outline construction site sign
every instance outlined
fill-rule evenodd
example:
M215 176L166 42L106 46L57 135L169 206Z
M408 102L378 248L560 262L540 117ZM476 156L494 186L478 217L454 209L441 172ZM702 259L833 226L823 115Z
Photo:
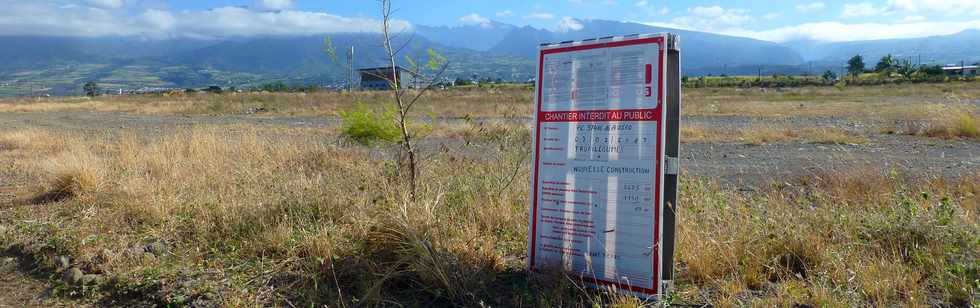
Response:
M559 270L573 274L589 285L608 286L646 298L655 298L664 292L672 275L673 237L673 205L676 198L677 144L676 127L679 110L679 53L676 47L676 36L667 34L614 37L540 45L536 85L536 101L529 237L528 268L536 272ZM670 81L678 80L675 90ZM672 205L665 209L665 200Z

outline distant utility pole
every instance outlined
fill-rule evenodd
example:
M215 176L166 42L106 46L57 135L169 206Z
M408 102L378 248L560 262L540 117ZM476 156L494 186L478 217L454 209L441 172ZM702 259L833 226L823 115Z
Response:
M354 71L353 67L354 67L353 63L354 59L354 48L353 44L350 48L348 55L348 62L349 66L348 77L348 92L353 92Z

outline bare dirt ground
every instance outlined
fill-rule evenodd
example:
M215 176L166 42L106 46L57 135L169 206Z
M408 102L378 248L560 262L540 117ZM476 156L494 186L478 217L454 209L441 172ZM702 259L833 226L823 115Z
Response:
M45 279L45 274L35 270L31 262L15 254L0 251L0 295L0 307L89 307L87 303L76 301L53 295L53 287Z
M947 140L905 135L877 133L878 125L852 120L829 118L802 118L772 119L724 116L725 117L688 117L683 124L700 124L704 126L727 127L749 126L753 123L785 124L791 127L836 127L862 134L869 139L866 144L819 144L799 142L790 142L759 145L732 143L684 143L681 147L682 168L691 175L719 178L725 182L742 185L750 185L796 175L817 169L859 164L900 171L912 171L927 176L941 176L954 177L975 173L980 167L980 144L974 140Z

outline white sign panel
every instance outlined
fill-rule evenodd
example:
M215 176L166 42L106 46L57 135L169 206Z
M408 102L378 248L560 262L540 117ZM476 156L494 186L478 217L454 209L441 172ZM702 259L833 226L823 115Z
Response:
M540 50L536 97L536 122L532 179L532 202L529 241L529 268L533 271L560 269L577 275L590 284L612 286L648 297L657 296L660 289L664 153L665 126L664 89L665 36L639 36L630 38L612 38L544 46Z

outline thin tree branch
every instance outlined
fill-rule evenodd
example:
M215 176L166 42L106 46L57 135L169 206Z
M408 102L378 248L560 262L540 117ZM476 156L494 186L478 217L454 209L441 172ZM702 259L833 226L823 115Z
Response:
M435 81L442 76L448 67L449 63L448 61L443 64L438 72L428 81L426 86L422 89L417 94L407 105L409 109L428 91L436 84Z

